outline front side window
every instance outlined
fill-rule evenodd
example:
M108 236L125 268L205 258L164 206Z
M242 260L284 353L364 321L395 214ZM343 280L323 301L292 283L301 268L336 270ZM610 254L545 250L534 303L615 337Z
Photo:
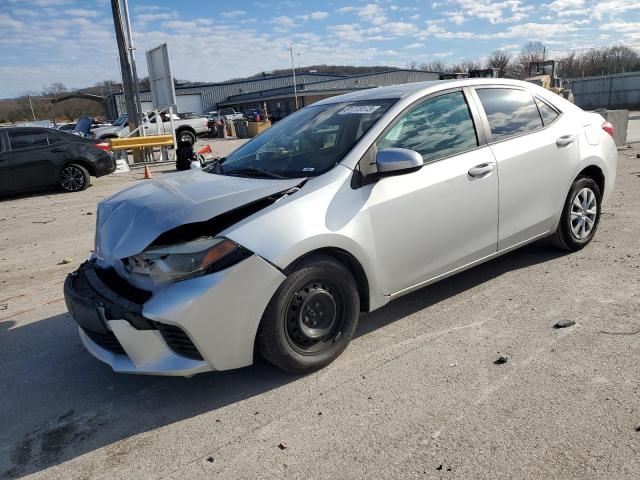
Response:
M451 92L427 100L413 109L396 123L377 144L378 150L389 148L404 148L416 151L422 155L425 162L432 161L477 147L478 143L472 118L464 96L462 92Z
M40 147L48 145L47 136L45 131L25 130L8 131L8 133L11 150L16 150L30 148Z
M503 88L480 88L476 90L487 116L493 140L498 140L525 133L541 128L543 124L537 107L530 93L523 90Z
M385 99L309 106L285 118L234 152L220 164L221 169L214 168L209 171L226 175L233 175L294 178L317 176L329 170L342 160L358 141L371 127L397 100L389 100Z

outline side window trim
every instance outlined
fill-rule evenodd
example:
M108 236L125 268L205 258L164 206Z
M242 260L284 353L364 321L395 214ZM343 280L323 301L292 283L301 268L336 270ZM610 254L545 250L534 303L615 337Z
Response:
M543 129L548 127L555 123L564 113L556 107L545 99L537 95L533 95L536 105L543 122ZM544 117L542 116L542 112L540 112L540 108L537 102L541 102L543 103L557 113L557 115L550 124L545 124Z
M477 120L474 115L474 122L476 126L476 130L478 133L478 138L480 145L492 143L493 140L491 131L486 113L478 96L474 87L464 87L465 92L468 99L468 103L473 103L474 110L472 110L472 114L477 115ZM483 144L480 140L480 133L481 131L484 142Z
M548 125L544 125L544 121L538 108L536 100L537 96L531 93L528 89L512 85L507 85L494 84L490 85L476 85L471 87L474 91L474 98L477 98L478 108L481 113L483 120L483 124L486 130L488 144L493 144L517 138L544 130L547 126L551 126L555 121ZM507 89L524 91L528 93L531 97L535 106L541 121L542 127L526 132L524 132L504 138L494 140L488 120L487 115L476 91L479 89ZM559 112L558 119L563 113L547 102L541 99L545 103L555 110Z
M47 147L49 146L48 137L46 131L29 128L24 128L24 130L21 130L20 133L26 132L28 134L33 134L31 135L40 134L44 135L44 136L47 141L47 145L37 145L33 146L33 145L27 147L19 148L14 148L11 144L10 131L6 131L7 135L6 137L7 141L7 150L12 152L17 151L21 151L40 148Z

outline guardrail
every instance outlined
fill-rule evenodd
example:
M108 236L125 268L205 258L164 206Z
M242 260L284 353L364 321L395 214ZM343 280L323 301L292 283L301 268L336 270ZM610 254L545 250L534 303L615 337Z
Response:
M115 151L124 150L148 148L148 147L167 146L174 147L174 138L173 134L164 134L162 135L154 135L142 137L136 137L114 138L109 140L111 146L111 150Z

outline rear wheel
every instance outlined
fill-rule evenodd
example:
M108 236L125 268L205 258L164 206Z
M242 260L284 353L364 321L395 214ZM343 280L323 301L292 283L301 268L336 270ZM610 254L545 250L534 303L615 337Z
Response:
M596 182L588 177L579 177L573 184L567 197L558 228L552 237L553 243L561 249L576 251L587 245L594 238L599 222L601 211L600 207L602 195Z
M297 266L274 295L266 309L260 327L257 340L257 345L260 352L270 363L284 370L295 373L306 373L322 368L339 356L349 343L357 326L360 307L357 285L350 271L343 265L330 257L322 256L315 256Z
M177 133L177 138L178 142L186 142L192 145L195 144L196 140L196 136L194 133L187 130L182 130Z
M71 192L80 191L86 189L90 183L90 176L86 168L78 164L69 164L64 166L61 171L59 184L64 191Z

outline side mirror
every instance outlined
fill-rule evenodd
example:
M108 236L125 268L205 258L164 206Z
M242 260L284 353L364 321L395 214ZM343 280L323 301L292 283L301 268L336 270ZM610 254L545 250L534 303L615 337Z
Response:
M418 169L423 165L423 157L417 152L409 149L399 148L386 148L377 152L376 157L376 161L377 169L380 174L405 173Z

